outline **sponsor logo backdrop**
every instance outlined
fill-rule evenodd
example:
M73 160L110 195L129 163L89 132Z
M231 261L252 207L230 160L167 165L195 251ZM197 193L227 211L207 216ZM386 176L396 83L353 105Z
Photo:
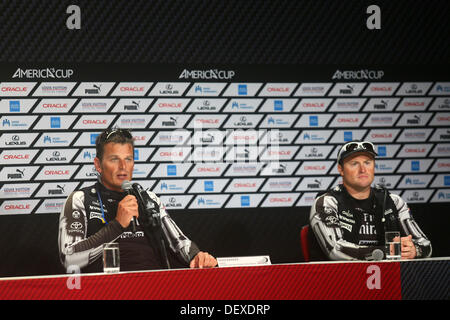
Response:
M103 129L116 127L132 129L136 144L134 179L159 195L167 209L203 209L310 206L316 194L340 182L335 161L339 147L348 140L363 139L374 142L378 153L375 183L382 184L411 203L450 202L450 80L443 70L436 67L433 73L422 73L420 66L407 74L392 67L379 68L287 67L276 75L272 66L222 67L218 69L144 65L115 67L106 65L24 68L9 64L2 68L0 87L0 211L2 215L56 213L61 211L65 198L76 189L94 183L98 176L92 163L95 156L95 139Z

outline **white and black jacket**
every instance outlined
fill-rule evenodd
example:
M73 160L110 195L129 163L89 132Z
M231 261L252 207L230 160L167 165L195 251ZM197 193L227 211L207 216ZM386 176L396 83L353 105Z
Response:
M412 240L416 248L417 258L425 258L430 257L432 252L431 243L419 227L413 218L406 202L399 196L389 192L384 188L380 186L371 189L371 194L369 198L369 210L356 210L354 204L357 200L350 196L343 185L338 185L316 198L310 213L310 226L322 250L330 260L371 260L373 250L378 249L384 250L384 232L389 231L399 231L402 237L412 235ZM360 211L372 212L370 217L372 221L370 226L365 226ZM369 227L373 229L372 238L361 240L361 230Z
M67 199L60 215L58 244L61 263L64 267L77 266L84 272L102 272L102 266L101 258L103 244L114 241L119 243L120 255L120 271L159 269L165 268L165 263L160 248L159 241L150 230L138 222L135 233L131 231L131 226L124 228L115 220L118 203L128 194L109 190L98 181L95 185L73 192ZM188 267L191 260L199 251L197 245L185 236L166 211L160 200L154 193L147 191L150 197L158 204L161 220L162 234L166 240L167 253L171 267ZM103 214L100 206L101 202L103 206Z

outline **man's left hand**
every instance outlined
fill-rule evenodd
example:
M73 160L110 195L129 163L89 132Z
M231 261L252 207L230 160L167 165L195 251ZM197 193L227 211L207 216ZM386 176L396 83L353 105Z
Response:
M217 261L213 256L206 252L201 252L201 251L191 260L190 264L190 268L211 268L217 266L218 262Z
M401 238L401 258L404 259L414 259L416 256L416 249L414 244L412 241L412 237L410 234L409 236Z

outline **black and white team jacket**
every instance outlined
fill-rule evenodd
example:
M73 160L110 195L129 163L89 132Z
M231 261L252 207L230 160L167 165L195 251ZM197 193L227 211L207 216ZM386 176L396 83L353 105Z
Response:
M72 266L76 266L84 272L102 272L102 248L104 243L113 242L119 242L120 260L120 271L163 269L165 265L159 240L154 237L138 222L135 233L131 231L131 226L124 228L115 220L118 204L127 194L109 190L98 181L96 184L73 192L67 199L60 215L58 244L61 263L66 269ZM147 191L150 197L159 205L162 231L165 235L168 259L172 268L179 268L188 267L191 260L200 251L195 243L185 236L166 211L160 200L154 193Z
M372 260L372 253L376 248L384 250L384 235L386 231L399 231L402 237L412 235L412 240L416 248L417 258L425 258L430 257L432 252L431 243L419 227L413 218L406 202L399 196L389 192L385 188L378 186L371 188L371 193L368 199L358 200L350 196L342 183L316 198L310 213L310 225L322 250L330 260Z

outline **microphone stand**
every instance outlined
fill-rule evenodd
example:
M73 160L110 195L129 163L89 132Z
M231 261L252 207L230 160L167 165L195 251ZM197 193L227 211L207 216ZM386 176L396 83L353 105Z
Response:
M171 269L171 267L168 258L165 240L163 234L162 226L161 217L159 210L159 206L155 202L150 199L151 203L153 204L153 208L149 206L144 206L144 200L142 199L142 195L138 192L136 192L139 201L142 209L140 213L139 220L141 220L146 232L145 233L149 241L151 241L150 237L152 234L158 243L162 257L167 269Z
M161 220L161 216L159 210L152 210L151 214L150 212L152 224L152 229L154 230L157 241L159 241L160 250L164 261L166 265L167 269L171 269L167 254L166 244L164 239Z

